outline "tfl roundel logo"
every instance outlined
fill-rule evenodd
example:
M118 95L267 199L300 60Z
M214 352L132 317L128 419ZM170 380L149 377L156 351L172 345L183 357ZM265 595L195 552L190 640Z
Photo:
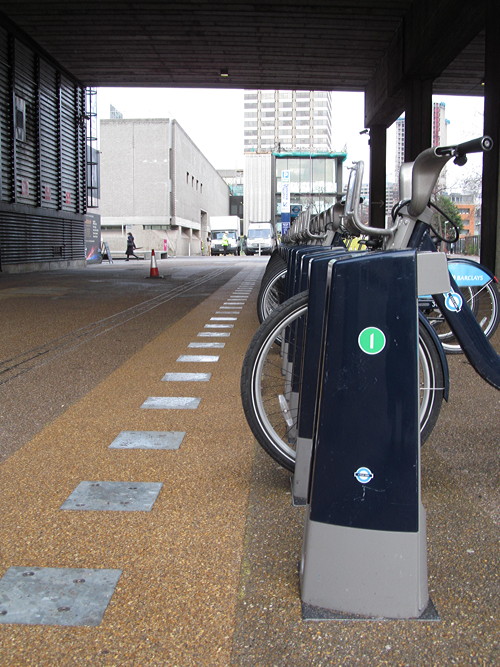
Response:
M360 467L353 473L358 482L365 484L371 481L374 476L370 469L366 467Z
M453 291L451 291L445 294L445 305L448 310L452 312L460 312L462 308L463 303L463 299L460 293Z

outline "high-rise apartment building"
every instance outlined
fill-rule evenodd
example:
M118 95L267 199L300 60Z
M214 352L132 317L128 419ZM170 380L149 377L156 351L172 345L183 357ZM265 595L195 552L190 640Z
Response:
M244 94L244 153L264 153L276 151L331 151L331 92L325 91L246 90Z
M447 141L447 121L445 116L446 106L444 102L434 102L432 110L432 127L430 141L430 145L435 146L446 145ZM405 143L405 118L399 118L396 122L396 140L395 163L395 175L397 180L399 174L399 170L404 161Z
M399 171L401 166L404 162L405 152L405 117L399 117L396 122L396 136L395 159L395 179L397 183L399 176Z
M446 106L444 102L433 103L432 122L432 146L446 145L447 141L447 125L448 121L446 120L445 113Z

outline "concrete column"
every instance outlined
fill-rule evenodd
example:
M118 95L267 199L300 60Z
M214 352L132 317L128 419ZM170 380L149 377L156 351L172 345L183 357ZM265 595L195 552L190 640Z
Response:
M407 83L405 89L405 162L413 161L419 153L430 146L432 133L432 80L411 79Z
M500 61L500 43L498 36L500 29L500 7L497 0L489 0L487 8L485 46L485 95L484 118L484 133L492 137L494 144L493 149L484 155L483 167L481 241L480 262L497 274L500 272L500 235L498 231L500 223L500 114L500 71L498 65Z
M373 125L370 128L370 225L380 228L385 228L386 181L386 127L383 125Z

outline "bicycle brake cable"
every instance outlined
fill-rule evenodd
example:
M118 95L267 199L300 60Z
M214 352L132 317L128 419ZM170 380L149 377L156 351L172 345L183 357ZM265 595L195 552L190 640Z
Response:
M430 223L428 223L435 236L441 241L448 243L455 243L459 238L460 234L460 230L457 224L445 213L441 209L438 205L433 202L429 202L429 206L434 209L447 221L453 226L455 233L454 238L447 239L442 237Z

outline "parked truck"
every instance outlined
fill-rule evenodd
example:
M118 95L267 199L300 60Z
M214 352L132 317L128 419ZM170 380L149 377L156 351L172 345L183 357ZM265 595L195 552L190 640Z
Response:
M264 254L271 254L277 245L276 234L274 227L270 222L250 222L249 224L246 242L245 255Z
M237 216L211 216L209 221L211 237L211 255L215 255L224 254L224 250L222 242L224 234L228 237L229 243L227 247L227 252L235 255L239 254L240 224L240 218Z

